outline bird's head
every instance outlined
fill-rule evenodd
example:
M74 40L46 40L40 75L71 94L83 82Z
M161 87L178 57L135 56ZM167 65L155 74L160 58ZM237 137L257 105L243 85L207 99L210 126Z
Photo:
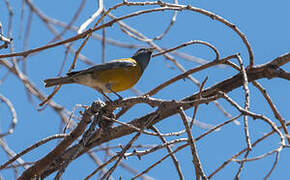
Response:
M151 58L151 56L155 48L142 48L138 50L132 57L133 59L137 61L137 63L141 66L142 72L144 71L148 64Z

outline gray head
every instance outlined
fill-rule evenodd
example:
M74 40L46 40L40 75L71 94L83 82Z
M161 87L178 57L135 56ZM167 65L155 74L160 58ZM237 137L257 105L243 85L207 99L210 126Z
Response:
M152 54L154 50L154 48L142 48L138 50L132 57L132 58L138 62L141 67L142 71L143 72L147 66L150 60Z

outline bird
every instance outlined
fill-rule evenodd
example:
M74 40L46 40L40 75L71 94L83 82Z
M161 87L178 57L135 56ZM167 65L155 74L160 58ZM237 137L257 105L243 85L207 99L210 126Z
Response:
M141 48L130 58L126 58L114 60L106 63L96 65L86 69L77 71L73 71L68 73L64 77L60 77L45 79L44 82L46 88L49 87L66 84L71 84L75 83L90 87L96 90L109 100L112 101L105 93L114 93L119 99L123 98L116 92L120 92L128 89L134 86L138 82L149 63L150 59L151 59L154 48Z

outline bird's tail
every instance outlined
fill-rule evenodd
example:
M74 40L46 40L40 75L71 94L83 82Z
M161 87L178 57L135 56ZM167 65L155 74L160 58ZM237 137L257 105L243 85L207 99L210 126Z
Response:
M67 84L74 83L74 80L70 77L57 77L59 78L54 78L46 79L44 80L45 86L45 87L49 87L63 84Z

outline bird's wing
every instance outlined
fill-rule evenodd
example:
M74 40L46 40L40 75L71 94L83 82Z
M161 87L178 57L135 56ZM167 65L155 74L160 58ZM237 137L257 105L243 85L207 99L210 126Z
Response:
M96 65L87 69L78 71L74 71L66 74L69 76L70 76L81 73L92 73L98 71L100 71L108 69L125 68L132 67L136 66L136 62L135 60L131 58L126 58L128 59L123 59L115 60L105 63Z

